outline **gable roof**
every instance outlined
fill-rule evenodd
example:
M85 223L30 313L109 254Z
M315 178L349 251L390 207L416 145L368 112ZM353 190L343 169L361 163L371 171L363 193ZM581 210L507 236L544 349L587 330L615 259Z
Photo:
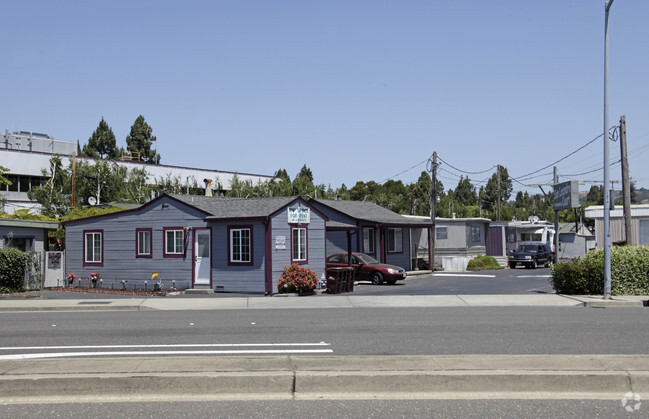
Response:
M389 225L398 225L416 227L432 227L433 222L410 218L403 216L380 206L372 202L360 201L336 200L312 199L312 201L322 205L360 221Z
M266 198L231 198L188 195L166 194L174 199L196 208L207 214L206 220L242 218L260 218L269 216L282 209L293 202L302 199L294 196L288 197Z

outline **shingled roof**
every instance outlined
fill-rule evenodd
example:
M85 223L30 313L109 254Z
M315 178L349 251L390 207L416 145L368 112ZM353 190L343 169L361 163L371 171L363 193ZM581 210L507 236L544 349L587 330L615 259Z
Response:
M389 225L397 225L419 227L432 226L433 223L405 217L371 202L361 201L337 200L331 200L317 199L312 201L330 208L357 220Z
M192 195L166 194L170 197L194 207L206 213L208 219L252 218L266 217L281 209L299 198L294 196L290 197L264 198L233 198L215 197Z

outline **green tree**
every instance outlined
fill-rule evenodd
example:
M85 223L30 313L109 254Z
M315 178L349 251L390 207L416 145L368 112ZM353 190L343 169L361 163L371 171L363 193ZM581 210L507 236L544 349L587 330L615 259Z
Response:
M477 201L476 191L469 178L461 176L457 186L453 194L454 198L459 204L467 206L472 205L476 205Z
M38 202L42 206L41 213L52 218L63 216L68 212L71 201L70 193L71 185L71 171L64 168L60 156L56 155L49 160L49 169L42 169L42 175L49 179L41 186L34 187L27 193L29 198Z
M103 159L106 158L115 159L119 158L119 150L116 145L116 140L112 130L102 116L102 118L97 128L88 140L88 143L83 148L83 155L90 157Z
M509 176L506 168L498 165L500 174L500 188L497 186L499 185L498 178L498 169L491 177L488 181L484 189L482 196L482 202L483 206L489 213L492 219L495 219L498 205L498 196L500 190L500 198L501 210L504 203L506 203L510 197L513 190L512 180Z
M292 195L298 195L305 199L315 198L315 187L313 182L314 178L311 170L305 164L300 171L296 176L292 183Z
M131 127L129 135L126 138L127 150L130 152L136 152L140 153L140 159L145 162L158 164L160 161L160 155L151 147L156 140L156 137L152 135L152 128L145 121L144 117L140 114Z
M275 173L273 178L268 182L273 196L275 197L288 196L292 196L292 183L290 177L285 169L278 169Z
M592 205L603 205L603 191L602 187L597 185L592 185L587 195L586 202Z
M430 215L430 203L432 184L432 179L428 172L422 171L415 185L412 203L412 211L413 215Z
M0 187L3 187L7 185L11 185L12 184L4 175L10 170L6 168L1 166L0 167ZM5 203L6 205L7 200L4 195L0 194L0 207L4 208Z
M94 197L97 204L113 202L120 202L126 199L125 189L127 176L127 169L113 162L101 160L95 160L91 162L78 161L76 169L76 207L87 205L90 197Z

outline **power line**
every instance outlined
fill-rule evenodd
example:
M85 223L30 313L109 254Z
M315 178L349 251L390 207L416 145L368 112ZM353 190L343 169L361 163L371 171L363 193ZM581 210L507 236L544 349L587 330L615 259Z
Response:
M457 168L447 162L440 157L438 155L438 159L443 163L447 165L457 171L466 174L480 174L485 173L497 167L498 166L493 166L483 171L473 172L467 171L460 169Z
M398 173L378 183L382 184L397 177L398 176L411 170L427 162L429 160L427 159L426 159L401 172Z

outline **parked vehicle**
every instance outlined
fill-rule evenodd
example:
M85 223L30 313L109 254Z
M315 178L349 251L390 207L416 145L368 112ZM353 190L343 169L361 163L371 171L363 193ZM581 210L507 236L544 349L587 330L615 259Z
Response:
M546 244L521 244L509 257L509 267L513 269L518 265L522 265L528 268L536 268L540 266L551 266L553 259L553 257L550 245Z
M352 253L352 267L354 268L356 280L363 281L368 280L377 285L381 284L385 281L389 284L395 284L397 280L405 279L407 274L404 268L395 265L383 264L367 254L361 253ZM326 266L328 268L349 266L347 253L337 253L327 257Z

